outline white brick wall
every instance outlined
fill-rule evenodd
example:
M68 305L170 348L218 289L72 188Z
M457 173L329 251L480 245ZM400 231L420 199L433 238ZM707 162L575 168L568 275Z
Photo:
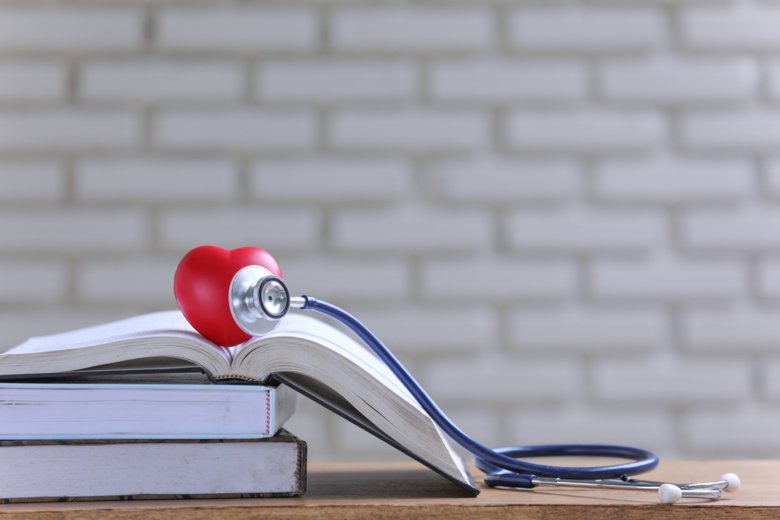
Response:
M259 6L227 6L223 7L199 6L171 7L162 9L157 18L156 43L164 50L192 50L206 52L222 51L245 52L310 49L316 45L317 31L317 14L310 9L290 7L268 7Z
M478 202L487 204L506 205L518 201L561 201L575 198L580 193L583 175L582 170L576 162L570 160L526 159L500 159L493 157L481 157L474 160L441 160L434 163L427 169L428 181L431 191L448 200L456 202Z
M64 64L53 61L25 60L16 60L14 61L0 61L0 100L43 100L60 98L64 96L66 85L66 68Z
M757 64L752 60L736 58L726 59L714 58L685 59L663 56L646 60L623 58L606 63L600 71L604 94L607 98L617 100L699 104L717 101L724 102L745 100L756 93L759 78Z
M583 64L573 61L560 61L500 60L446 60L434 64L431 71L431 93L434 98L444 100L493 102L497 103L516 100L547 100L564 102L582 98L587 90L586 70Z
M0 161L0 199L4 204L23 203L34 201L48 201L52 202L63 198L65 190L65 167L60 161L49 159L9 159Z
M102 7L98 3L95 7L36 6L32 7L22 7L6 6L0 14L0 47L5 51L31 51L47 52L55 54L65 52L95 52L126 51L140 47L143 35L143 13L136 7Z
M660 145L665 141L667 123L659 113L645 110L589 110L545 111L515 111L509 114L505 129L510 146L526 151L547 150L557 150L571 152L583 151L632 150L651 149Z
M170 278L180 256L196 244L259 245L276 253L294 293L306 292L350 308L386 341L465 429L489 444L576 441L646 445L669 457L778 457L780 373L780 6L768 0L479 2L262 1L250 0L152 2L42 1L0 3L0 332L6 346L40 334L174 306ZM393 457L394 451L307 402L290 426L309 440L312 460Z
M114 150L136 146L140 142L141 134L140 116L124 110L79 110L70 108L58 109L47 110L0 110L0 150L7 152L16 151L30 152L37 151L56 150L61 151L95 149Z
M351 51L396 51L419 52L478 50L488 48L495 40L495 14L486 8L477 6L463 7L388 6L344 6L334 12L329 21L329 28L333 46L338 50Z
M315 120L312 115L298 111L271 112L250 107L236 108L209 110L170 110L161 112L154 122L153 137L156 143L163 148L195 151L204 149L217 150L292 150L308 148L314 143L316 129Z
M258 99L274 101L325 102L337 101L346 102L356 102L362 100L392 100L412 98L418 81L418 71L415 63L410 60L380 60L354 59L348 60L318 59L278 61L261 64L257 69L255 79L255 94Z
M515 47L543 51L567 51L571 52L592 51L616 51L637 50L660 46L667 38L667 29L663 14L657 10L645 6L637 7L608 7L577 5L556 5L544 7L526 7L516 9L509 18L510 40Z
M659 348L669 341L669 319L661 311L653 309L629 309L614 305L589 308L581 305L547 308L542 307L522 309L510 314L510 341L520 352L555 353L559 352L582 353L620 353L643 352Z
M413 152L479 149L489 142L490 129L486 115L475 111L467 110L458 110L452 111L425 109L404 109L398 110L345 111L335 113L328 126L328 130L333 146L340 149L369 150L379 150L386 149Z
M665 156L661 157L621 158L606 160L595 168L594 189L599 197L606 200L619 202L628 200L664 204L690 204L699 201L721 201L736 202L747 198L754 190L754 169L749 160L740 158L694 158Z
M662 244L664 239L664 215L658 212L646 210L587 210L580 208L566 210L547 210L539 211L521 210L513 213L507 219L507 233L509 242L516 250L585 251L626 251L647 250Z
M160 60L131 60L133 61L108 62L104 61L89 63L81 69L81 95L83 99L99 101L136 101L143 102L164 101L175 102L221 100L235 99L242 94L244 83L243 69L236 63L215 61L184 62Z

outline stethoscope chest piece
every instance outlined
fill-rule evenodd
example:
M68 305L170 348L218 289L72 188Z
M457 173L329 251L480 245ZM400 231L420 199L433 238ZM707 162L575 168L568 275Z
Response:
M241 269L236 273L231 281L228 298L231 313L238 327L251 336L261 336L270 332L277 326L278 322L287 312L290 306L290 295L286 285L283 281L268 270L261 266L251 265Z

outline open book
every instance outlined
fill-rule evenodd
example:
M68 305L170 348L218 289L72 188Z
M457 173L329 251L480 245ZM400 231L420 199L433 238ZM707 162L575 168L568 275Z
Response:
M267 384L277 382L284 383L366 430L451 480L472 496L478 493L462 462L433 421L420 407L392 372L365 347L337 328L300 313L289 313L272 333L231 348L217 347L195 331L178 311L164 311L73 331L30 339L0 355L0 379L11 380L36 376L60 376L78 371L105 371L109 374L121 372L181 370L183 366L201 369L214 381L238 380Z

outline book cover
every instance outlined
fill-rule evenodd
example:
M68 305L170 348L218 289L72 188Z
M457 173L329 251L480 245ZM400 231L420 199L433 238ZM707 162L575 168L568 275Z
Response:
M283 429L275 437L259 440L242 439L116 440L67 440L0 441L0 503L45 501L172 499L192 498L275 497L302 495L306 489L306 443Z

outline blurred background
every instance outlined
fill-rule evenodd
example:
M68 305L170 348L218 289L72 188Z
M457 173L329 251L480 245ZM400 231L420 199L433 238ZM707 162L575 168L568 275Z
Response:
M423 1L417 2L317 1L1 1L0 6L0 334L4 348L38 335L173 306L172 277L178 259L194 245L262 246L278 257L293 291L316 295L350 309L379 334L463 429L488 444L578 441L636 444L676 457L777 457L780 449L780 4L773 1ZM312 460L403 457L361 431L308 402L289 427L309 442Z

